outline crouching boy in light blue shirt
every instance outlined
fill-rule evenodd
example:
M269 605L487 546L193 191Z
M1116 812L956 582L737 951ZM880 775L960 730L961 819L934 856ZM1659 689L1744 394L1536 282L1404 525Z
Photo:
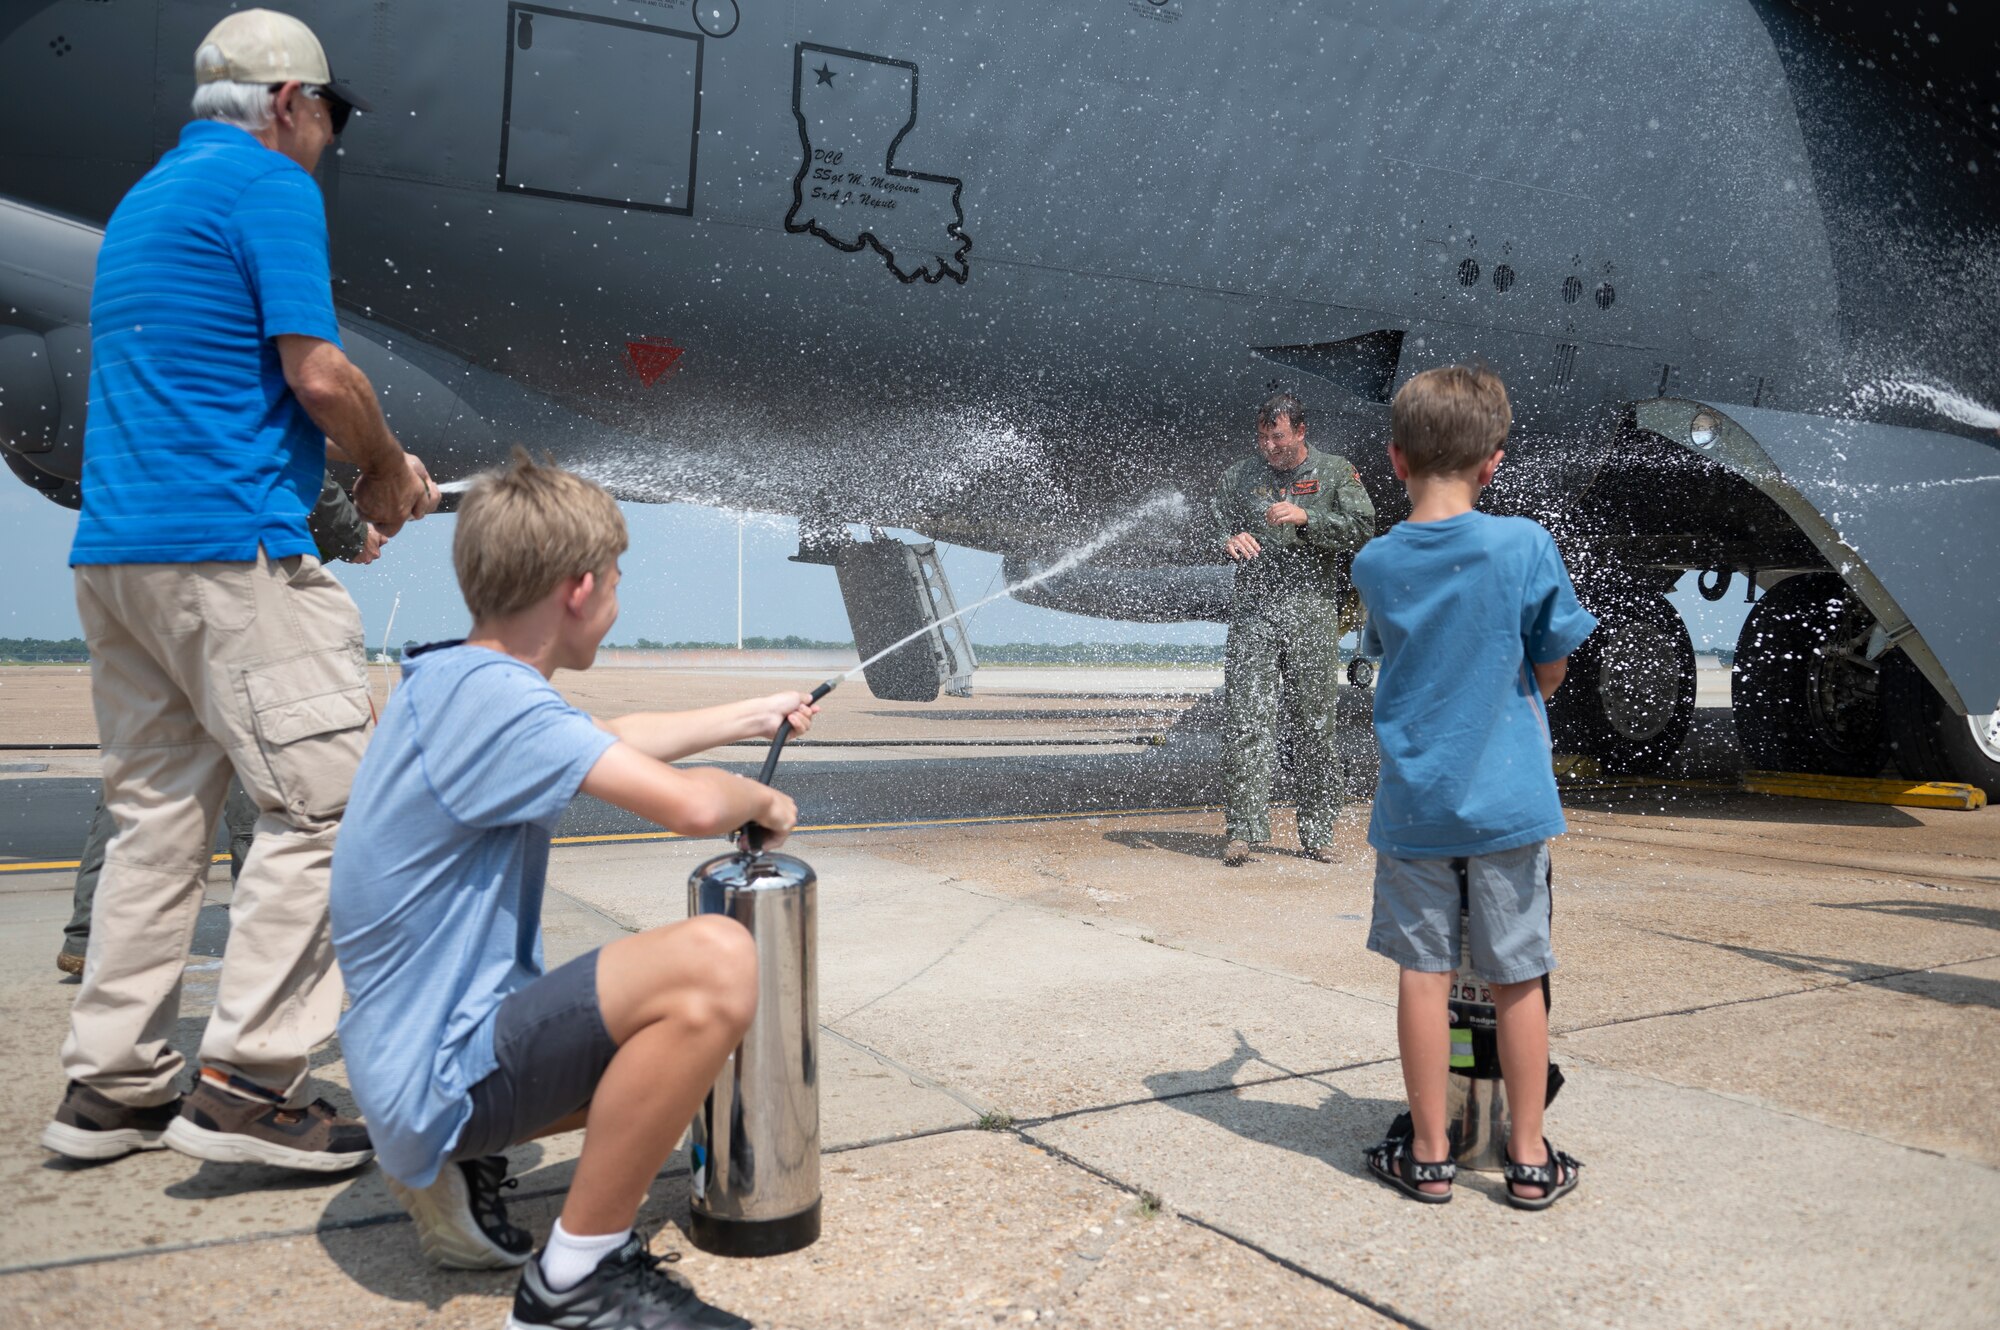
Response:
M795 691L695 712L631 715L601 724L570 705L548 683L555 669L586 669L617 614L618 558L628 544L622 514L605 490L517 451L509 468L476 481L459 512L452 559L474 624L467 640L414 651L358 772L332 870L332 939L353 1002L338 1026L352 1082L392 1190L411 1213L425 1254L457 1268L523 1267L509 1326L520 1330L588 1323L600 1330L749 1326L669 1277L632 1226L647 1190L755 1013L755 950L747 931L730 919L704 916L620 939L545 974L539 924L554 826L579 789L684 835L715 836L754 822L777 844L797 819L792 800L766 786L714 768L675 769L668 762L731 741L809 727L815 708ZM579 1127L586 1134L571 1186L545 1249L507 1221L500 1199L509 1145Z
M1484 369L1455 366L1425 371L1405 383L1392 404L1390 457L1412 503L1410 517L1361 550L1351 575L1370 612L1368 653L1382 655L1373 713L1382 767L1368 835L1378 854L1369 948L1399 964L1398 1034L1411 1124L1366 1153L1372 1173L1413 1200L1449 1201L1455 1172L1445 1115L1449 1065L1449 987L1461 953L1461 895L1467 903L1472 964L1494 991L1499 1053L1512 1118L1505 1166L1509 1204L1541 1210L1575 1187L1579 1165L1547 1144L1543 1131L1549 1036L1542 978L1551 971L1549 838L1566 830L1553 775L1546 703L1563 679L1567 658L1596 625L1581 607L1549 533L1530 519L1482 514L1474 506L1500 464L1512 412L1501 380Z

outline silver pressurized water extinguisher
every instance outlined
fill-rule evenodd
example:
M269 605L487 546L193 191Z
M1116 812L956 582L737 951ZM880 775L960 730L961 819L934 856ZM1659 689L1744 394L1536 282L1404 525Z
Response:
M1474 970L1471 953L1468 885L1462 860L1458 866L1461 900L1460 959L1449 993L1450 1069L1447 1090L1447 1116L1453 1144L1453 1157L1460 1167L1478 1171L1501 1172L1511 1123L1498 1052L1496 1011L1490 987ZM1553 1102L1564 1081L1560 1067L1549 1063L1545 1105ZM1550 1000L1547 976L1542 979L1545 1003Z
M703 863L689 879L689 915L718 914L733 918L753 935L758 963L758 997L755 1015L741 1043L724 1065L690 1128L692 1210L690 1238L699 1249L723 1256L763 1256L794 1251L814 1243L821 1231L816 955L816 873L799 858L762 849L761 828L744 828L744 848ZM759 778L769 784L790 729L788 720L776 731ZM815 704L839 684L837 678L821 684L809 698Z

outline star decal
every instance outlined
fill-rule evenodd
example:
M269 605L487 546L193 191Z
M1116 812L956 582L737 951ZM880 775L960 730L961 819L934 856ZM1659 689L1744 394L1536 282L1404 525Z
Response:
M823 60L822 65L813 71L817 79L816 86L831 86L837 71L833 71Z

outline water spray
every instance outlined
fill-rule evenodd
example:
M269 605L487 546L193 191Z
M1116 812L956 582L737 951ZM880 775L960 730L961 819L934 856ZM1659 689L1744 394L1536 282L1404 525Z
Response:
M1047 567L1027 577L1020 579L905 636L821 687L828 691L840 682L853 677L887 656L943 625L977 611L987 605L1074 569L1132 530L1151 514L1160 510L1184 510L1187 502L1179 492L1166 491L1154 495L1134 509L1125 519L1106 528L1088 542L1075 548ZM816 691L814 701L824 694Z
M1912 378L1884 378L1865 385L1850 395L1857 404L1872 400L1903 401L1918 405L1955 422L1986 430L2000 431L2000 412L1988 407L1953 389Z

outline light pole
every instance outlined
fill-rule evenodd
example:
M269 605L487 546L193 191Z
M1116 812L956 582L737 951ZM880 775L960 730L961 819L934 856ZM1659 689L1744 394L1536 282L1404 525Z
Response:
M387 647L393 632L393 622L400 605L400 592L397 592L392 603L392 608L385 628L383 642L379 657L386 666L389 662ZM388 692L393 693L397 675L391 671L388 675Z
M740 512L738 516L737 549L737 604L736 627L736 649L740 652L743 648L743 564L744 518Z

